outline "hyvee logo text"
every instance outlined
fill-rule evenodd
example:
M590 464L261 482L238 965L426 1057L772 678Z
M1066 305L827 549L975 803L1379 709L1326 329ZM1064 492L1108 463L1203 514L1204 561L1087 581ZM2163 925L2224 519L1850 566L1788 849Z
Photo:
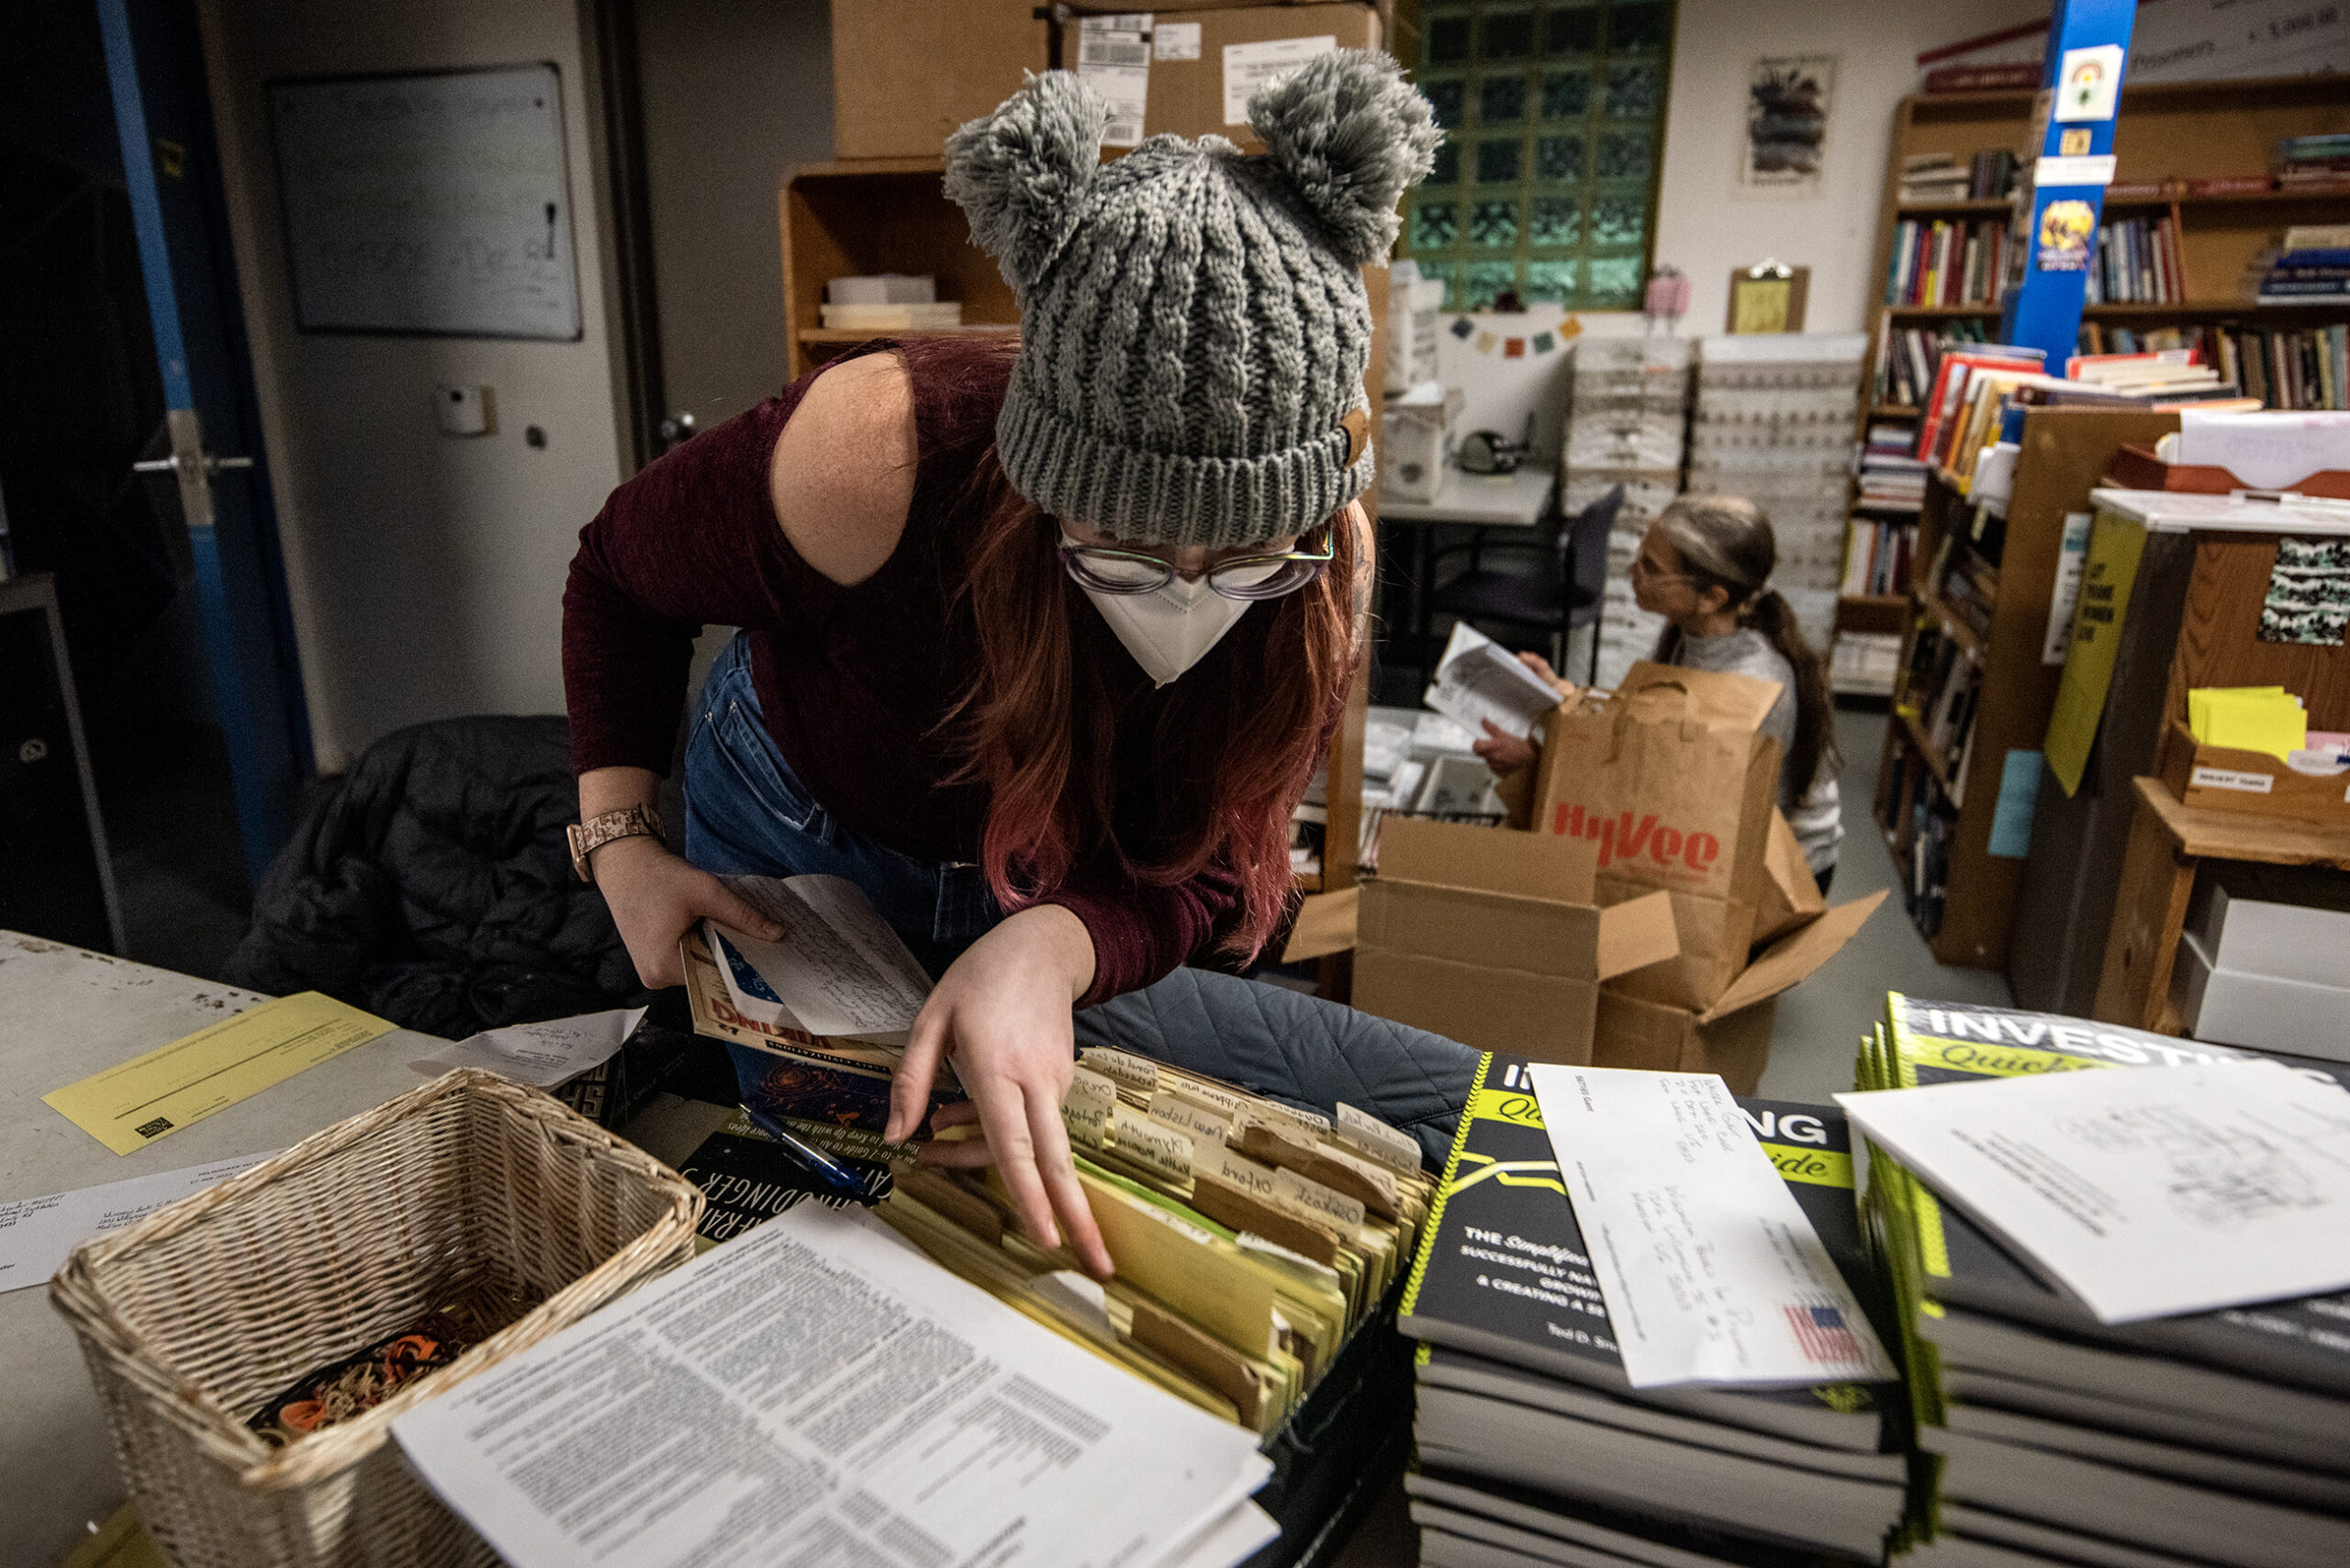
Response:
M1702 831L1687 833L1660 823L1653 812L1636 818L1628 809L1613 818L1586 813L1584 806L1561 804L1556 808L1553 822L1554 834L1598 840L1600 870L1616 862L1634 860L1643 855L1657 865L1669 867L1678 863L1703 874L1720 856L1721 845L1716 834Z

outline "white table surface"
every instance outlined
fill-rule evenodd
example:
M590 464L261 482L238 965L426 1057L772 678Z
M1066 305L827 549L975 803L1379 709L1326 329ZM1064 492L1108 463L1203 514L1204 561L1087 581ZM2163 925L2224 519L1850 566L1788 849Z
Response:
M1489 476L1470 474L1448 464L1435 500L1428 502L1400 500L1382 488L1376 507L1381 522L1535 527L1545 516L1556 473L1551 467L1523 463L1513 474Z
M41 1095L268 1000L265 996L9 932L0 930L0 1201L38 1196L278 1148L426 1081L409 1064L443 1043L432 1036L399 1030L297 1075L131 1155L118 1156L42 1102ZM104 1522L126 1496L105 1424L73 1334L51 1308L45 1286L0 1294L0 1568L48 1568L86 1532L85 1522Z

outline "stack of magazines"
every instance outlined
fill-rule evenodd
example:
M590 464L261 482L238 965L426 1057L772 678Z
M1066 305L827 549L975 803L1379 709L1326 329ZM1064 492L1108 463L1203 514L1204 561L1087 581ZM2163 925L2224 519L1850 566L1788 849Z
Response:
M2109 1326L2044 1282L1963 1211L1941 1200L1884 1148L1867 1148L1865 1226L1893 1282L1920 1447L1937 1456L1936 1537L1902 1562L1961 1568L2187 1568L2199 1564L2322 1568L2350 1562L2350 1294ZM2089 1070L2257 1060L2261 1054L2050 1014L1913 1000L1897 993L1861 1048L1859 1088L1895 1089ZM2291 1069L2350 1088L2350 1065L2280 1057Z
M1719 1562L1774 1568L1824 1562L1875 1563L1916 1534L1906 1396L1897 1383L1847 1383L1772 1390L1684 1384L1635 1390L1613 1337L1610 1315L1522 1058L1495 1053L1481 1065L1402 1307L1398 1326L1422 1343L1417 1361L1416 1468L1404 1479L1427 1568L1494 1568L1522 1562L1696 1568ZM1889 1305L1870 1268L1859 1232L1845 1121L1834 1108L1741 1098L1746 1119L1855 1295L1874 1312Z

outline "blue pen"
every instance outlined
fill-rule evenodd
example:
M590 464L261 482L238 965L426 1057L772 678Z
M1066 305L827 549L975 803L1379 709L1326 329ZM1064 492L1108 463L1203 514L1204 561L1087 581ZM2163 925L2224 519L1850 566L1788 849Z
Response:
M746 1104L741 1108L755 1126L800 1159L830 1187L843 1195L870 1200L868 1181L789 1131L769 1116Z

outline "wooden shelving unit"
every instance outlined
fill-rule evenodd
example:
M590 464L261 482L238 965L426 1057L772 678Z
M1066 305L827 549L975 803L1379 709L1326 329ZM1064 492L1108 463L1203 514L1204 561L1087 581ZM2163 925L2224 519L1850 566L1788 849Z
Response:
M2084 311L2086 322L2144 333L2170 326L2257 326L2300 328L2350 319L2350 301L2263 307L2237 297L2247 261L2277 233L2291 224L2341 221L2350 211L2350 181L2336 189L2189 194L2189 182L2221 176L2266 174L2280 137L2350 130L2350 78L2337 75L2125 86L2114 135L2119 185L2165 183L2163 193L2107 198L2109 212L2130 217L2168 216L2177 235L2188 304L2100 304ZM1943 151L1959 157L2003 148L2026 156L2035 95L2026 90L1912 95L1897 108L1871 279L1870 333L1880 357L1887 330L1973 322L1992 332L2001 311L1996 302L1949 306L1890 306L1882 300L1898 223L1904 219L1994 218L2011 209L2008 199L1902 203L1898 174L1905 156ZM1870 423L1918 419L1919 409L1878 404L1874 373L1864 381L1855 421L1855 441L1864 440ZM1879 613L1863 599L1840 601L1839 633L1870 630ZM1922 566L1931 558L1921 538L1913 553Z
M2022 447L1997 564L1998 588L1986 636L1944 601L1933 571L1953 532L1972 534L1978 508L1939 473L1930 475L1909 592L1898 611L1905 622L1901 669L1879 772L1878 821L1910 892L1910 906L1940 962L1982 969L2004 966L2009 945L2009 913L2024 861L1990 853L2006 756L2011 751L2039 752L2062 669L2044 657L2066 515L2087 510L2089 495L2123 443L2150 444L2177 427L2177 415L2130 410L2034 409L2026 414ZM1970 742L1948 756L1930 742L1923 705L1930 697L1909 689L1921 630L1949 637L1979 674ZM1941 876L1938 922L1913 880L1918 801L1927 790L1926 812L1949 824Z

